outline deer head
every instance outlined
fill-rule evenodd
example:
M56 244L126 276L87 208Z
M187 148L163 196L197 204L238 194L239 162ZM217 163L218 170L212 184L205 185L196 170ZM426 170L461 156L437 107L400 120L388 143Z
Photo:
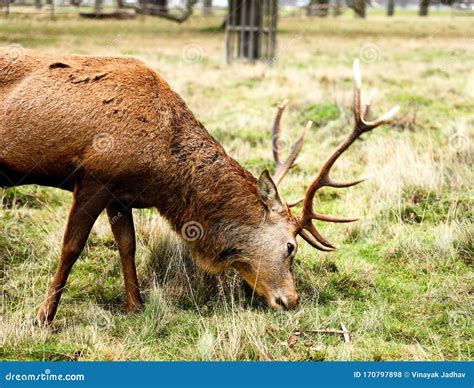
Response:
M358 59L354 59L353 72L355 86L353 106L355 123L352 131L339 145L322 166L319 173L309 185L304 198L293 202L285 202L279 195L277 187L291 168L297 164L297 158L302 148L305 136L313 122L308 122L301 135L294 145L287 159L282 161L278 147L273 146L273 155L276 169L272 179L267 171L263 172L258 181L258 194L265 207L265 216L259 226L240 234L246 236L245 249L233 251L235 260L232 265L240 271L244 278L267 302L270 306L278 309L295 307L298 303L298 295L296 291L293 269L293 263L298 245L296 239L298 235L313 247L322 251L332 251L337 248L322 235L313 224L313 220L341 223L352 222L358 219L332 216L318 213L314 208L314 199L317 191L324 187L343 188L353 186L363 181L363 179L347 182L337 182L330 177L330 171L336 161L361 135L389 121L400 109L396 106L376 120L368 121L371 101L375 95L375 90L373 90L362 111L361 106L361 77ZM278 107L273 129L273 143L278 144L281 134L280 124L282 115L286 106L286 102ZM303 201L301 215L294 215L290 208Z

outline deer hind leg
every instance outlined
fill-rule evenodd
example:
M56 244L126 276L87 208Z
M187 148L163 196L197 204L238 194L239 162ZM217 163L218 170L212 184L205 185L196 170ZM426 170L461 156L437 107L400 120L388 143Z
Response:
M127 312L135 312L141 310L143 305L140 293L135 263L135 255L136 247L135 232L132 211L118 202L113 202L107 206L107 211L110 225L120 254L123 270L126 296L125 301L125 308Z
M37 317L38 321L42 324L50 324L53 320L56 313L60 298L67 281L69 273L84 247L91 230L96 220L100 214L106 207L110 200L110 193L104 188L97 185L76 185L73 194L73 202L69 215L63 240L61 256L55 275L51 283L44 301L38 312Z

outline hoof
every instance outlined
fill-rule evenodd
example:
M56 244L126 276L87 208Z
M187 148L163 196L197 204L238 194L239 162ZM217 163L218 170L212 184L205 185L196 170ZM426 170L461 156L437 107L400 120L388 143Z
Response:
M52 323L52 321L46 319L38 316L32 319L33 326L38 327L47 328L51 327Z
M49 314L45 313L45 309L43 307L41 308L40 308L36 316L35 321L35 325L38 326L49 327L52 323L54 318L54 314Z

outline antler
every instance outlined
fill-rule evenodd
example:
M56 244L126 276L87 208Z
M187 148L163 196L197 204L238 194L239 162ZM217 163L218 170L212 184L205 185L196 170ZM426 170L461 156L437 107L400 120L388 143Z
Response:
M290 154L286 160L282 163L280 156L281 124L281 118L289 100L285 100L278 106L277 115L276 113L273 129L272 142L273 154L275 165L275 172L273 176L273 180L277 186L287 174L289 170L298 164L298 160L296 160L302 148L305 136L312 125L312 121L309 121L303 130L299 138L293 146Z
M337 188L343 188L353 186L364 181L364 179L348 182L338 182L333 180L330 176L330 171L336 161L363 133L368 132L390 120L399 110L398 105L374 121L366 121L369 113L372 100L377 92L373 89L365 106L363 115L361 115L361 77L359 60L355 59L353 65L353 74L355 87L354 92L354 104L353 108L354 112L355 124L353 130L347 137L336 149L326 161L318 175L311 183L305 195L302 212L300 216L297 220L301 229L298 232L302 238L315 248L324 251L330 251L337 248L333 245L318 232L312 221L313 219L330 222L352 222L358 220L356 219L335 217L317 213L313 209L313 200L316 193L320 188L327 186Z

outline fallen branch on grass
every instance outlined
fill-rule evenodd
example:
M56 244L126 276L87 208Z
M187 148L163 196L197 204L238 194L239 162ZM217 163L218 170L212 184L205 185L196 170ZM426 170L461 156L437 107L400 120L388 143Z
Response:
M293 347L296 343L301 335L307 333L328 334L336 334L343 335L344 342L349 343L350 341L350 332L341 321L341 329L305 329L295 330L289 338L287 342L289 347Z

